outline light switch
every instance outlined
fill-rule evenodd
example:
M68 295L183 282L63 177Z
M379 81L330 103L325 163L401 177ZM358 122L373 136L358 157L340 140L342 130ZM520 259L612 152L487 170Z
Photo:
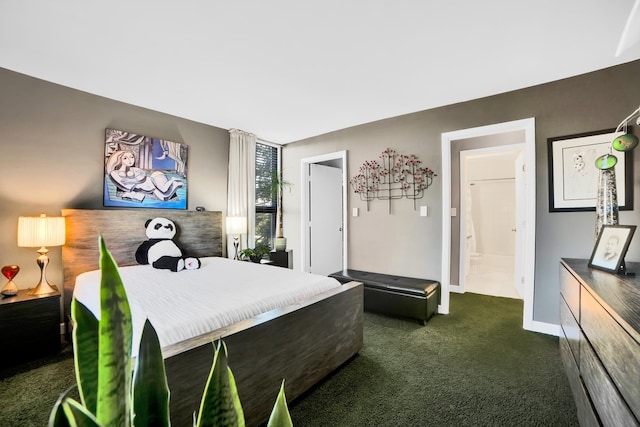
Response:
M451 208L451 216L453 217L457 216L457 209L455 208Z
M359 214L359 208L353 208L352 211L352 215L353 217L357 217Z
M420 216L424 217L428 216L428 207L425 205L421 206L420 207Z

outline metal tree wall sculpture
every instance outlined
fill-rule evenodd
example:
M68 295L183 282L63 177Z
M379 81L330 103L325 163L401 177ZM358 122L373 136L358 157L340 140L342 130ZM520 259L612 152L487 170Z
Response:
M414 211L416 207L416 200L422 198L425 190L432 184L435 173L427 167L421 167L421 161L414 155L408 155L398 154L394 149L386 148L379 157L380 163L376 160L366 161L362 164L357 175L350 180L354 192L360 195L360 199L367 202L367 212L369 208L369 202L376 199L389 201L389 213L391 213L391 200L405 197L414 201Z

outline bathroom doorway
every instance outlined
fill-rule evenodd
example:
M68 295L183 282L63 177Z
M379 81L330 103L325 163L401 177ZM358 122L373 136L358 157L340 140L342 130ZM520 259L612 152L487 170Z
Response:
M523 265L518 267L523 271L523 329L547 333L547 325L533 321L533 311L535 272L536 178L535 118L528 118L519 120L441 133L442 175L442 242L441 301L437 312L445 314L449 312L450 292L459 292L459 251L460 247L459 206L459 152L464 144L471 144L463 149L480 148L476 138L494 139L515 132L524 136L518 141L505 144L524 143L524 169L523 174L526 178L521 196L525 199L523 216L524 220L521 226L524 230L521 235L524 250ZM494 143L490 145L506 145Z
M517 144L477 149L461 150L460 155L460 246L459 285L461 291L501 297L523 299L523 274L518 267L517 260L521 260L524 255L518 239L518 212L523 212L523 199L517 196L519 186L522 192L523 173L522 166L524 148L523 144Z

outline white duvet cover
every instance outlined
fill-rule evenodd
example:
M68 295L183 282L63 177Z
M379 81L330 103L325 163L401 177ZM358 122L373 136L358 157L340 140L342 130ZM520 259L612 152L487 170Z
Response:
M176 272L156 269L148 265L120 267L119 272L126 290L132 314L133 332L133 343L132 356L136 356L144 322L147 317L156 330L162 347L168 346L274 309L298 302L307 298L340 286L338 281L328 277L298 272L284 268L237 261L216 257L201 258L201 269ZM100 270L83 273L77 277L74 293L75 298L82 303L99 319L100 315L99 289L100 281Z

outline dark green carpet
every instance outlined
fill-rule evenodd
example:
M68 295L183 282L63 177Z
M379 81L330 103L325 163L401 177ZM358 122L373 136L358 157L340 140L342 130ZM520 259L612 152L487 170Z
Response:
M522 330L522 301L469 294L451 294L451 314L437 315L426 326L410 321L365 312L364 347L355 358L289 407L295 427L349 426L577 426L575 407L559 355L557 338ZM45 426L49 412L59 394L74 383L72 358L64 354L39 362L0 371L0 426Z
M75 384L75 377L72 353L68 345L60 354L36 360L20 365L5 366L0 369L0 426L5 427L42 427L47 425L49 414L59 395ZM75 391L70 395L77 399L79 395Z
M291 405L292 420L299 426L577 426L576 410L559 354L557 338L522 330L522 301L471 294L452 294L450 315L435 315L425 327L413 322L365 312L364 346L358 356L303 398Z

